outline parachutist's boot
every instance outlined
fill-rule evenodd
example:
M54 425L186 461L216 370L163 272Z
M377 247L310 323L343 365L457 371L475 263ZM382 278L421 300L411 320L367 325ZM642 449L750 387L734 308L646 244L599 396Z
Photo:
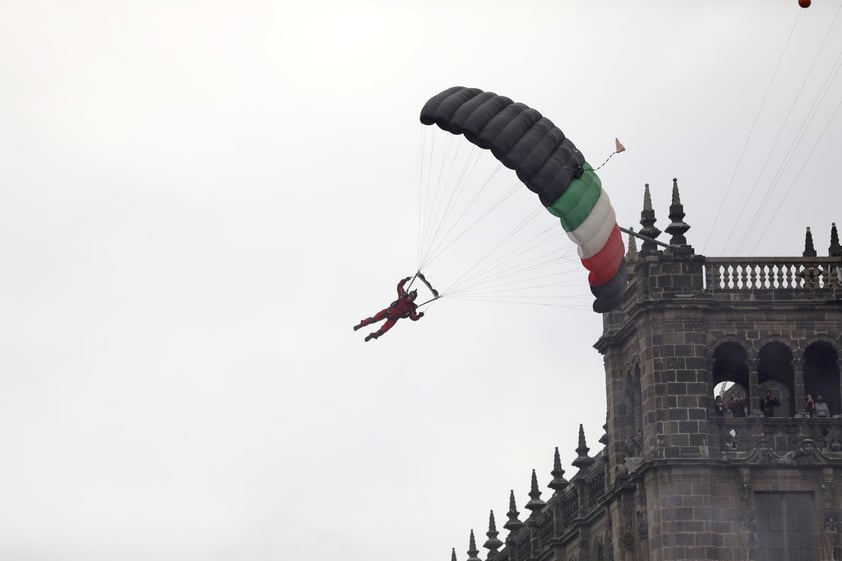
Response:
M379 336L379 334L375 332L376 333L372 333L366 336L365 339L366 342L372 339L377 339Z
M355 331L365 326L370 324L373 320L374 319L370 317L363 320L358 324L353 327L354 331Z

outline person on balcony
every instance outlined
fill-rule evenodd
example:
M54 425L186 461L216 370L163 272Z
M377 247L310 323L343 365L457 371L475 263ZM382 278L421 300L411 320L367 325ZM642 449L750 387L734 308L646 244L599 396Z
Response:
M805 410L806 414L810 417L815 417L815 402L811 394L806 394Z
M728 408L731 412L734 417L747 417L747 404L746 400L739 396L735 393L730 393L730 400L728 404Z
M765 397L761 401L761 409L764 416L769 417L774 417L774 408L780 406L781 404L780 400L774 396L771 390L766 392Z
M830 417L830 410L828 404L824 400L821 394L816 396L815 405L815 411L817 417Z
M717 417L725 417L725 407L722 400L722 396L717 395L715 398L715 403L714 412Z

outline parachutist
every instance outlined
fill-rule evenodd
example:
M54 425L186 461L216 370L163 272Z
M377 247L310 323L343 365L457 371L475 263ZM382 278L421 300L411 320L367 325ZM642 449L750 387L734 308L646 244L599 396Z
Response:
M417 312L417 306L415 303L417 296L417 290L412 290L408 292L404 289L404 285L411 280L411 276L401 279L397 286L398 299L393 302L386 308L380 311L373 316L364 319L358 324L353 327L355 331L365 326L381 321L385 319L385 323L376 331L369 334L365 337L365 341L376 339L393 327L399 319L407 318L416 321L424 316L424 312Z

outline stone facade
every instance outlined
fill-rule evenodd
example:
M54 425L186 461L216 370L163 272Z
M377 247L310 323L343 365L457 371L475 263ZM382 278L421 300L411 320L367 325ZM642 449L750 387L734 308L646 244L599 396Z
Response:
M712 559L731 561L764 558L763 544L758 541L756 493L809 493L815 502L814 554L800 552L780 559L839 559L836 523L842 502L836 482L842 474L842 419L808 417L803 406L811 385L826 393L830 404L839 404L840 382L837 358L842 344L842 285L836 275L842 262L839 258L745 259L712 259L667 251L637 256L623 309L606 316L604 332L596 346L605 356L610 440L604 457L610 477L634 484L641 521L645 520L646 534L636 528L644 547L614 551L614 559L659 561ZM714 416L714 386L727 380L745 388L749 417ZM759 403L768 382L791 396L773 418L762 415ZM822 349L814 378L805 382L805 358L816 348ZM816 284L801 274L805 270L822 271Z
M684 238L683 211L675 187L667 233L673 236L666 250L647 239L638 253L632 239L628 256L630 276L623 308L604 315L604 331L594 347L604 356L607 398L606 446L592 458L581 434L576 476L566 481L556 458L551 498L537 505L531 501L531 514L521 523L512 495L505 545L488 547L487 561L576 561L821 560L842 559L842 540L839 535L842 506L842 393L838 360L842 347L842 257L833 244L827 257L808 256L791 258L708 258L695 254ZM723 381L748 402L748 416L715 415L714 388ZM831 411L831 417L811 417L804 407L806 395L824 394ZM768 389L781 398L779 406L762 414L759 401ZM651 208L644 208L641 222L650 236L658 236ZM492 516L489 540L497 535ZM831 238L839 245L834 225Z

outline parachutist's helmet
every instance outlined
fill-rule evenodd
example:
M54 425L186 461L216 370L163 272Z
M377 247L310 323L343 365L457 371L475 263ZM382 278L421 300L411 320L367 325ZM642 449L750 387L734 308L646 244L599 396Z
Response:
M411 290L408 294L408 295L411 300L415 300L417 297L417 290Z

